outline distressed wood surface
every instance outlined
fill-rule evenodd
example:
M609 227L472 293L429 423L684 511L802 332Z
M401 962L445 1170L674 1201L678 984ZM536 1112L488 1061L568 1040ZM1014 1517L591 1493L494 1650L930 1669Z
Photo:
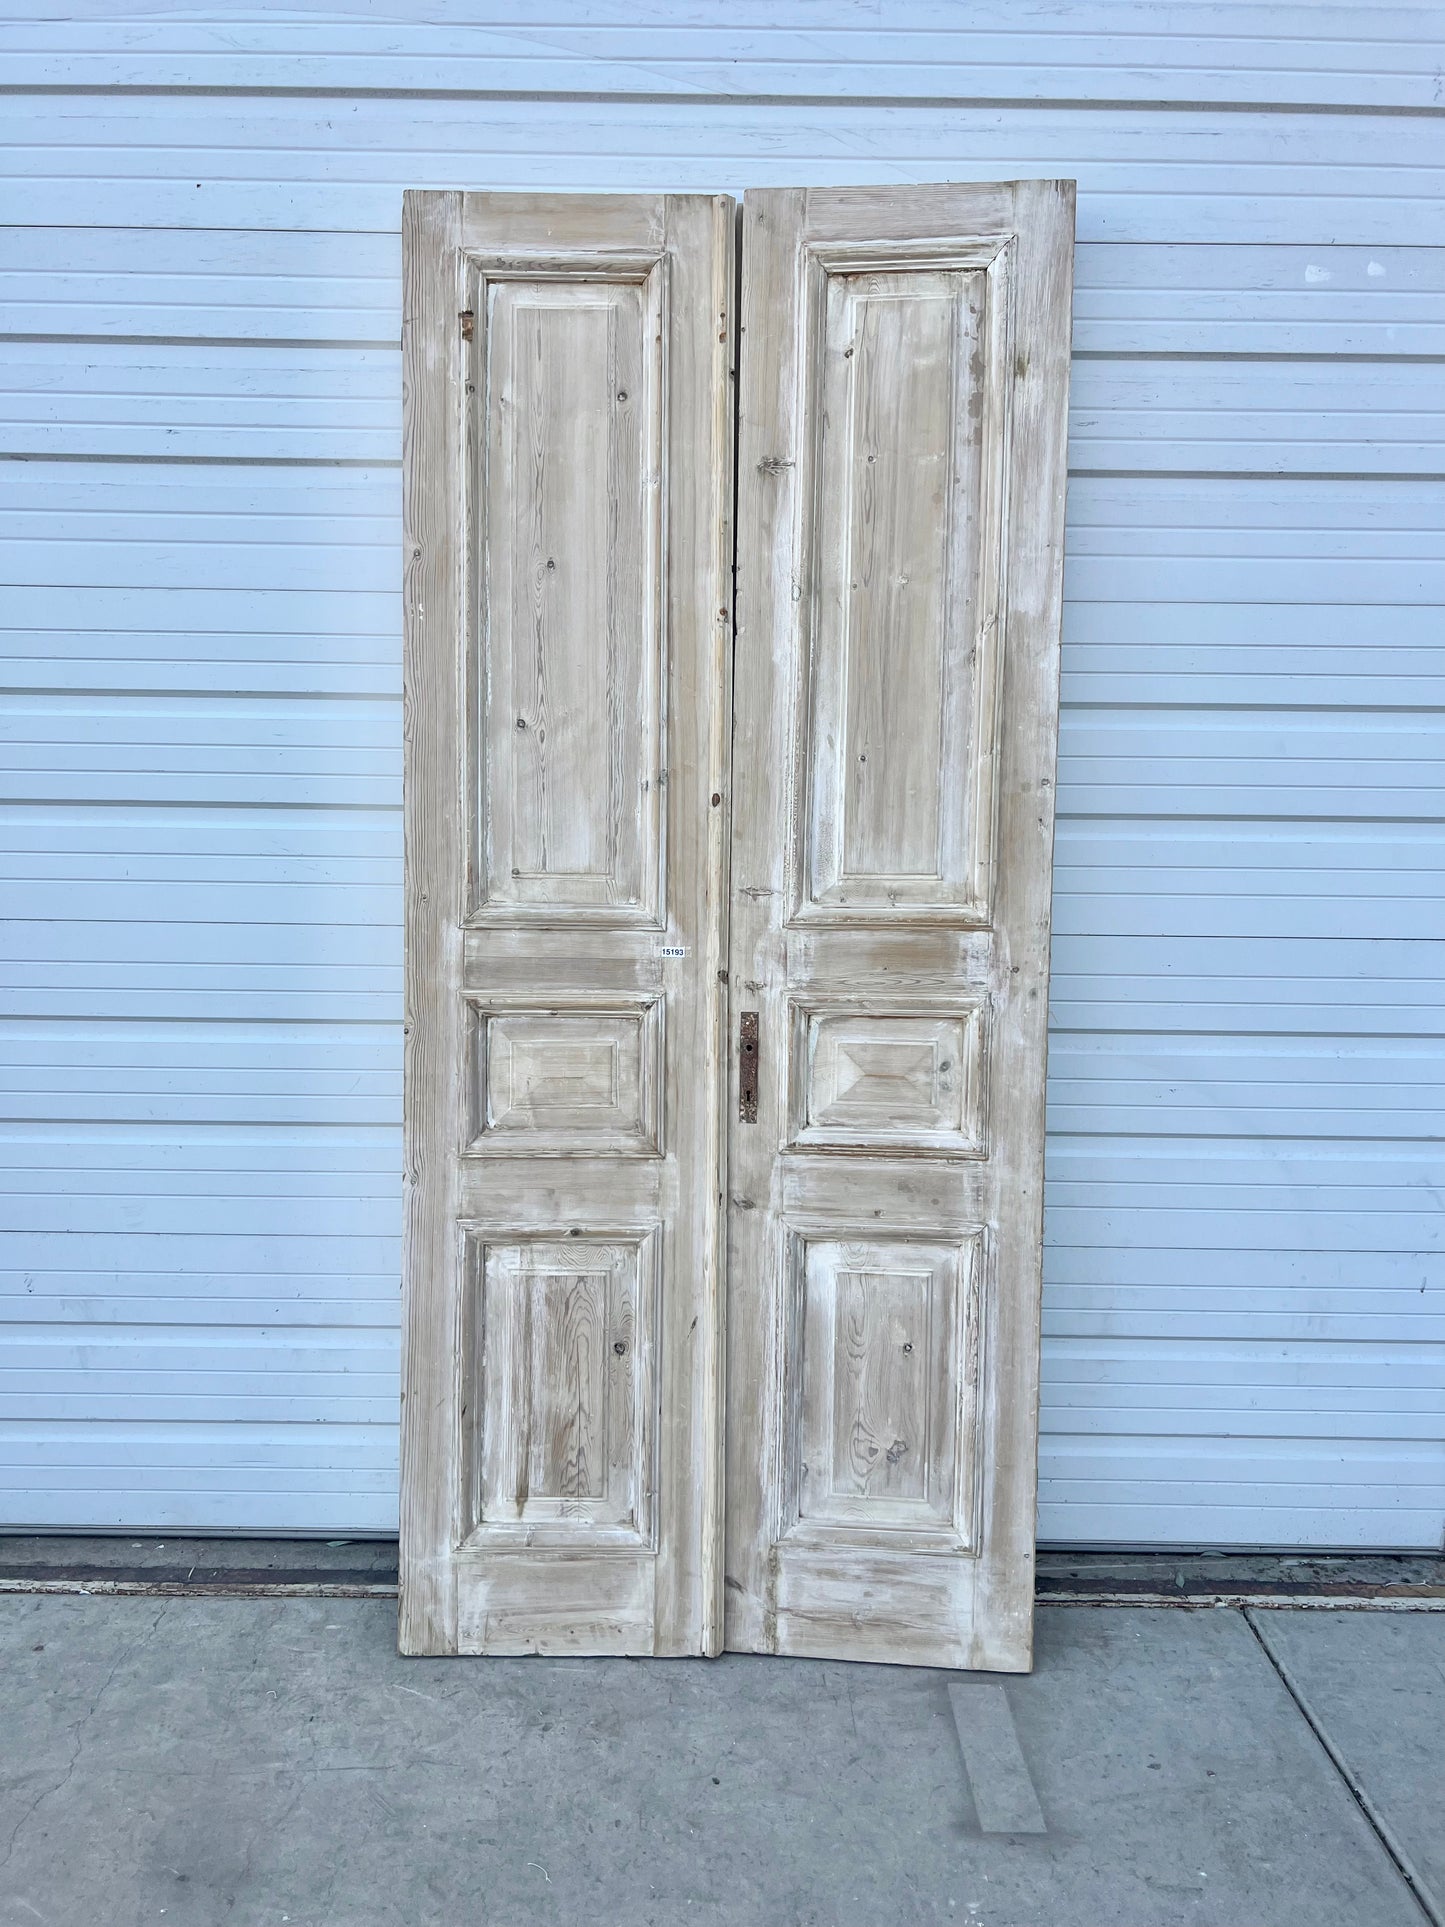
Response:
M651 1550L655 1527L657 1251L655 1237L609 1245L593 1240L494 1242L473 1234L472 1316L466 1323L462 1478L468 1501L463 1544L484 1549L549 1547L562 1557L576 1550L580 1529L590 1547L603 1542L624 1551Z
M1014 1670L1030 1665L1037 1417L1044 1079L1073 215L1070 182L994 186L767 191L744 201L735 752L730 971L734 1030L744 1008L760 1012L757 1122L731 1114L727 1644L744 1650Z
M659 599L663 579L659 555L663 342L660 263L635 267L633 281L501 279L476 270L478 394L486 425L485 572L485 755L479 759L479 909L504 922L526 910L657 921L660 905L663 632Z
M790 1144L878 1152L912 1149L985 1153L984 1007L956 1000L940 1011L916 1002L877 1016L862 1002L814 991L808 1006L793 1005L793 1055L790 1067Z
M718 1650L722 1631L720 1052L730 540L734 207L719 197L425 194L407 196L405 234L406 726L408 1034L401 1643L410 1652L702 1653Z

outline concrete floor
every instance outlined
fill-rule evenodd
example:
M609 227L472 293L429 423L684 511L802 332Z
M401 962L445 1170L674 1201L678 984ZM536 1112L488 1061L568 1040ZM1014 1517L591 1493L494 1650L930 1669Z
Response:
M13 1595L0 1599L0 1923L60 1927L533 1927L678 1927L923 1927L937 1921L999 1927L1410 1927L1445 1912L1445 1613L1043 1607L1035 1674L1018 1680L731 1656L716 1662L399 1660L392 1603L373 1599L104 1598Z

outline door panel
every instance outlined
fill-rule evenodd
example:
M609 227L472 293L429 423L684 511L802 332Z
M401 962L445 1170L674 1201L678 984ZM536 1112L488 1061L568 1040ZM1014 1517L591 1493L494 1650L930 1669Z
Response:
M498 279L474 268L472 301L482 322L478 394L485 397L484 531L488 650L481 669L486 753L479 761L480 913L493 922L564 911L596 921L656 923L660 899L660 787L648 778L662 769L662 575L658 550L661 483L663 262L635 264L630 281Z
M981 487L979 422L969 408L997 402L998 317L1004 301L987 306L987 285L1006 276L1007 251L971 271L886 273L827 270L828 250L805 256L804 327L822 336L803 406L815 510L810 539L815 598L809 664L807 847L800 910L836 921L839 913L898 919L956 909L980 913L978 867L987 860L990 824L969 781L986 782L991 730L993 614L998 597L996 533L980 526L997 508ZM982 540L961 539L977 525Z
M1073 206L1070 183L760 192L744 199L730 1037L746 1028L757 1103L730 1102L727 1643L740 1649L1011 1670L1028 1667L1031 1643L1045 1032Z
M717 198L414 194L405 208L407 929L407 1235L402 1487L402 1650L417 1652L711 1652L721 1641L720 1008L730 546L733 206Z

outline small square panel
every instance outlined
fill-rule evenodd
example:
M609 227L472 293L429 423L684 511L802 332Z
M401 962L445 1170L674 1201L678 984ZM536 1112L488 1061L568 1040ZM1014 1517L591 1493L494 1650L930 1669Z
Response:
M468 1151L537 1156L587 1152L603 1155L658 1155L661 1141L661 1004L625 1011L475 1010L474 1085L478 1115Z
M652 1535L656 1388L654 1345L659 1245L655 1233L629 1239L606 1236L516 1239L471 1233L471 1276L464 1329L463 1463L469 1467L467 1540L571 1545L650 1544Z
M794 1007L791 1142L798 1147L886 1152L920 1150L966 1156L985 1156L983 1087L984 1069L984 1025L982 1008L880 1012L876 1010Z

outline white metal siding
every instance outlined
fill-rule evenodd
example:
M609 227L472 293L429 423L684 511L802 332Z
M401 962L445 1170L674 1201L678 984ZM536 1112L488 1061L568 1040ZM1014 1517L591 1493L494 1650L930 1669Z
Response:
M1 1502L11 1524L354 1532L394 1523L399 1178L399 202L403 186L733 189L751 184L1076 175L1081 192L1052 1055L1042 1527L1047 1540L1434 1546L1445 1521L1445 1325L1439 1268L1445 863L1441 714L1445 704L1445 128L1442 8L1081 2L1036 10L955 0L556 0L544 10L438 1L176 9L9 2L3 24L5 210L0 257L0 613L8 664L0 841L7 882Z

